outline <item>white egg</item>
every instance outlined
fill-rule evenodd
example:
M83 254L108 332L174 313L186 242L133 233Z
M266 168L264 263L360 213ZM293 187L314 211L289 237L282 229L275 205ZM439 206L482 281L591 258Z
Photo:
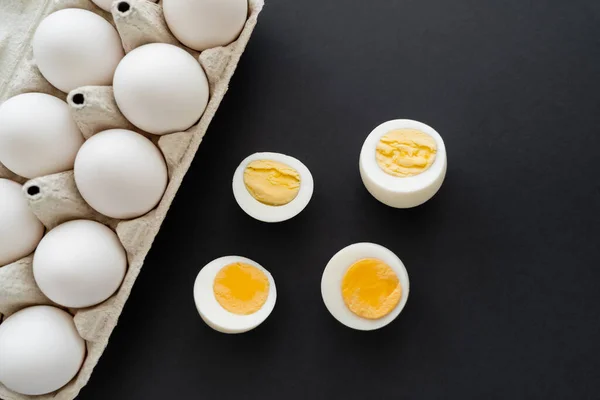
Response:
M242 333L254 329L268 317L274 308L277 294L274 280L270 273L258 263L245 257L233 256L227 256L213 260L201 269L195 281L194 288L194 298L196 306L201 317L211 328L223 333ZM215 281L224 268L236 264L240 264L255 268L262 279L266 278L268 282L268 291L262 305L254 312L247 314L235 313L226 309L218 300L215 289ZM253 286L242 279L232 282L243 288ZM228 298L241 301L236 295L235 287L228 293ZM246 273L243 278L249 277Z
M188 47L200 51L210 48L227 45L237 39L242 30L247 18L248 8L248 0L163 0L163 7L165 18L169 28L176 38Z
M97 222L88 220L76 220L61 224L47 233L41 241L34 255L33 266L33 272L36 283L43 293L51 300L60 305L71 308L79 308L88 307L102 302L110 297L119 287L124 277L127 265L126 253L117 236L111 229Z
M64 171L72 169L77 152L84 140L82 135L71 116L68 105L63 101L53 96L40 93L27 93L18 95L7 100L0 107L0 162L16 174L28 178L32 178Z
M84 360L86 349L84 340L80 336L77 331L71 315L57 308L48 306L34 306L22 310L12 315L0 325L0 382L12 391L27 395L39 395L53 392L66 384L77 374Z
M308 204L313 194L314 184L313 178L307 167L301 162L295 158L278 153L262 152L253 154L244 159L237 168L234 174L232 184L234 196L238 204L247 214L256 219L265 222L281 222L292 218L301 212ZM252 186L248 179L248 168L258 161L274 162L280 166L267 166L271 171L265 169L259 183L261 194L251 192ZM281 176L286 177L280 172L281 163L285 167L289 167L291 173L295 173L296 195L289 201L265 201L264 197L270 196L275 199L289 192L288 182L278 181Z
M114 96L120 110L129 121L142 130L153 134L162 135L186 130L196 123L203 114L209 100L209 88L207 78L199 62L187 52L178 47L168 44L154 43L138 47L126 55L116 69L113 82Z
M106 11L109 12L111 11L111 7L113 3L116 0L93 0L91 1L97 5L97 6Z
M401 260L391 251L384 247L373 243L356 243L342 249L330 259L322 275L321 290L324 303L331 314L341 323L351 328L359 330L374 330L386 326L398 316L406 304L409 293L409 278L405 267ZM382 263L393 271L400 289L399 295L396 299L397 303L392 303L388 313L377 318L366 318L352 311L347 304L343 295L343 281L350 267L362 260L372 260ZM373 291L376 285L371 282L356 280L352 283L358 287L364 282L364 290L371 291L370 295L381 294ZM374 275L380 277L381 273Z
M425 202L435 195L440 188L445 177L447 166L446 150L443 140L436 130L425 124L411 120L401 119L386 122L378 126L369 134L362 147L359 163L361 177L366 188L377 200L389 206L397 208L409 208L417 206ZM393 132L405 131L420 134L420 139L435 142L434 151L430 149L420 150L419 145L409 141L405 144L399 144L395 150L388 146L391 167L398 168L401 174L402 169L409 172L404 176L394 175L386 172L377 159L380 143L383 137ZM422 157L419 151L428 151L427 159Z
M44 228L42 224L30 210L26 199L22 191L22 186L15 182L5 179L0 178L0 267L7 264L11 263L32 253L43 236Z
M152 210L158 203L162 197L168 181L167 168L163 155L157 147L149 140L143 136L132 131L121 129L111 129L94 135L84 143L77 155L74 168L74 175L77 188L86 202L97 211L112 218L127 219L138 217Z
M115 28L103 18L92 12L80 9L70 8L55 12L46 17L39 25L34 35L32 43L34 58L41 73L52 85L65 93L81 86L92 85L110 85L116 67L124 55L121 40Z

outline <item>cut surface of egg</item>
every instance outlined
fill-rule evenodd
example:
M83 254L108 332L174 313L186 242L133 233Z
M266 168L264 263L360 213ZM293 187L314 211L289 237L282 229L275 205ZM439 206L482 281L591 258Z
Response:
M80 86L95 85L110 85L117 65L124 55L121 40L116 30L110 23L100 16L90 11L74 8L68 8L53 13L46 17L39 25L34 35L32 42L34 58L41 73L53 86L66 93Z
M0 105L0 162L16 174L30 179L41 176L61 172L72 169L77 152L85 140L71 116L69 107L67 103L53 96L40 93L24 93L11 98Z
M213 260L200 270L194 285L194 300L199 313L203 320L212 328L222 333L242 333L255 328L263 322L270 314L275 306L276 298L276 289L274 280L270 273L258 263L245 257L233 256L227 256Z
M31 211L27 200L22 192L22 185L7 179L0 178L0 267L18 260L32 253L38 244L42 237L44 232L44 226Z
M377 200L389 206L397 208L409 208L417 206L425 202L435 195L440 188L445 177L447 166L446 149L442 138L434 129L427 125L413 120L401 119L386 122L380 125L372 131L364 142L360 155L359 166L361 177L366 188Z
M52 306L33 306L22 310L12 315L0 324L0 382L9 389L15 392L27 395L39 395L49 393L59 389L70 381L78 372L83 362L86 350L85 343L77 331L72 316L66 312Z
M97 222L88 220L76 220L63 223L50 231L43 237L34 255L33 264L33 272L36 283L42 292L51 300L60 305L71 308L77 308L88 307L99 303L110 297L119 287L125 274L127 265L126 253L117 236L111 229Z
M169 28L177 39L190 48L200 51L210 48L227 45L237 39L246 21L248 10L248 0L163 0L164 16Z
M121 112L135 126L147 132L158 135L184 131L197 122L203 114L209 100L209 88L207 78L199 62L186 51L173 45L160 43L154 43L141 46L128 53L119 64L114 75L113 85L115 100Z
M258 220L265 222L278 222L290 219L298 214L304 209L311 199L314 187L312 175L306 166L295 158L281 154L264 152L265 153L255 153L243 160L236 170L232 182L234 197L241 208L249 215Z
M324 303L331 314L341 323L351 328L359 330L375 330L387 325L399 315L407 302L409 291L409 278L405 267L401 260L392 252L383 246L371 243L356 243L341 250L332 257L324 270L321 283L321 290Z
M77 155L74 168L74 175L77 188L86 202L97 211L112 218L125 219L135 218L147 213L155 207L163 196L168 180L167 167L163 156L159 149L149 140L140 134L124 129L112 129L95 134L84 143Z

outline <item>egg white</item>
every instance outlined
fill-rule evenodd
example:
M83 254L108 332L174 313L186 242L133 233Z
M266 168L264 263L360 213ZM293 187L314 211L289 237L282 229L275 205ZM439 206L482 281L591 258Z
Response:
M255 328L263 322L271 313L275 305L277 294L274 280L271 274L258 263L248 258L237 256L225 256L212 261L202 268L195 281L194 288L194 298L196 306L201 317L205 323L215 330L224 333L241 333L246 332ZM218 273L223 267L236 262L248 264L259 269L267 276L269 283L269 291L266 302L259 310L252 314L246 315L240 315L232 313L221 306L215 297L213 287L214 281Z
M103 302L115 293L121 284L127 269L127 258L126 253L116 233L106 226L97 222L88 220L72 220L64 223L52 229L43 237L34 254L33 263L33 273L35 281L42 292L51 300L60 305L71 308L78 308L89 307Z
M33 252L42 238L44 231L44 227L31 210L27 201L23 194L21 185L8 179L0 178L0 267L11 263Z
M323 300L328 310L339 322L353 329L366 331L382 328L394 320L400 313L406 304L409 293L409 278L405 267L401 260L391 251L383 246L372 243L356 243L342 249L331 258L324 270L321 282L321 291ZM351 265L364 258L374 258L382 261L392 268L398 277L402 288L400 301L388 315L378 319L367 319L354 314L346 305L343 299L341 286L344 275Z
M79 334L74 323L72 316L63 310L49 306L33 306L21 310L8 317L0 326L0 382L9 389L15 392L26 395L40 395L50 393L57 390L67 384L78 372L84 360L86 351L85 343Z
M385 122L374 129L367 137L361 150L359 162L360 175L367 190L379 201L389 206L397 208L408 208L415 207L425 202L435 195L440 188L444 180L447 167L447 160L446 151L443 139L435 129L421 122L405 119L398 119ZM381 137L393 130L399 129L415 129L426 133L435 140L437 147L436 157L432 165L426 170L420 174L408 177L398 177L390 175L381 169L376 160L376 149Z
M84 142L84 138L72 117L67 103L56 97L41 93L23 93L9 99L0 105L0 162L14 173L27 178L33 178L65 171L72 169L77 152Z
M95 210L108 217L122 219L132 219L145 214L155 208L162 198L168 184L168 169L163 155L159 148L148 139L138 133L124 129L110 129L95 134L82 145L76 157L74 167L74 180L79 191L84 200Z
M234 174L232 185L234 196L238 204L247 214L256 219L265 222L281 222L292 218L301 212L308 204L312 196L314 188L314 183L312 175L306 166L301 162L295 158L278 153L262 152L250 155L240 163ZM270 160L283 163L296 170L300 176L300 188L298 194L290 203L279 206L273 206L262 203L254 198L247 189L244 183L244 172L248 164L258 160Z
M113 85L114 98L121 113L134 125L144 131L157 135L162 135L183 131L196 124L203 114L209 101L210 91L208 80L203 68L197 59L184 50L174 45L162 43L151 43L140 46L129 52L121 61L114 72Z
M36 29L31 44L36 65L43 77L56 88L66 93L81 86L96 85L110 85L117 65L124 55L121 39L116 29L104 18L93 12L77 8L66 8L52 13L43 19Z
M243 28L248 15L248 0L221 0L217 1L211 0L163 0L162 4L165 20L170 30L177 39L185 45L195 50L200 51L220 46L225 46L236 40Z

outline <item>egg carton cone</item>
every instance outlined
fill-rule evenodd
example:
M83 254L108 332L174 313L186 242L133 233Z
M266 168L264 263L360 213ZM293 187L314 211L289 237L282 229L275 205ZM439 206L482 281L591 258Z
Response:
M26 307L36 305L56 305L47 298L35 284L32 266L33 256L29 256L15 262L0 268L0 313L8 317L15 312Z
M15 181L19 183L24 183L26 180L26 178L21 177L15 174L7 168L1 163L0 164L0 178L8 179L11 180Z
M59 173L36 178L26 182L23 186L23 192L29 202L29 206L33 212L44 225L49 230L65 222L78 219L87 219L99 222L114 228L118 222L101 214L92 209L84 200L77 189L74 178L73 171Z
M85 86L73 90L69 93L66 100L71 110L71 114L84 137L86 139L99 132L105 130L118 128L138 131L136 127L127 120L119 110L114 97L112 86Z
M113 2L111 10L117 29L122 38L123 46L126 53L140 46L150 43L165 43L183 47L171 33L168 28L163 15L162 7L146 0L121 0Z
M167 28L160 4L149 0L118 0L113 5L110 13L103 11L89 0L1 0L0 5L0 102L21 93L42 91L67 101L74 119L86 139L104 129L123 128L138 131L123 116L116 105L111 86L86 86L64 93L51 86L39 72L32 54L31 41L36 28L44 17L55 11L66 8L80 8L92 11L103 17L116 27L127 52L146 43L162 42L175 44L194 55L205 70L210 86L210 100L200 121L188 130L161 136L148 135L163 153L168 168L169 182L162 199L155 209L138 218L124 221L108 218L96 212L83 199L76 188L73 170L27 180L16 175L0 164L0 177L23 183L23 194L27 199L32 210L48 230L66 221L77 219L91 219L102 223L114 229L127 253L128 269L121 286L114 295L102 303L85 309L71 309L78 332L86 340L87 354L82 368L72 381L57 391L43 396L28 396L17 394L0 385L0 399L9 400L44 399L69 400L75 398L88 381L105 348L116 325L148 252L209 125L229 87L229 82L252 33L264 4L263 0L249 0L248 20L238 39L230 45L206 50L200 53L192 51L176 41ZM32 267L33 254L11 264L0 267L0 321L18 310L32 305L51 304L35 284Z

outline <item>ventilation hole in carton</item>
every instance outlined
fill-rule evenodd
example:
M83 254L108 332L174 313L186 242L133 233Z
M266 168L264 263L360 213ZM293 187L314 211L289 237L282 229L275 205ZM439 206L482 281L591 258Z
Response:
M79 93L72 95L72 102L77 105L83 105L85 100L84 95L80 93Z
M40 193L40 189L39 186L34 185L27 187L27 194L32 197L35 196Z
M119 12L124 13L130 10L130 4L127 2L125 2L123 1L118 3L117 8Z

